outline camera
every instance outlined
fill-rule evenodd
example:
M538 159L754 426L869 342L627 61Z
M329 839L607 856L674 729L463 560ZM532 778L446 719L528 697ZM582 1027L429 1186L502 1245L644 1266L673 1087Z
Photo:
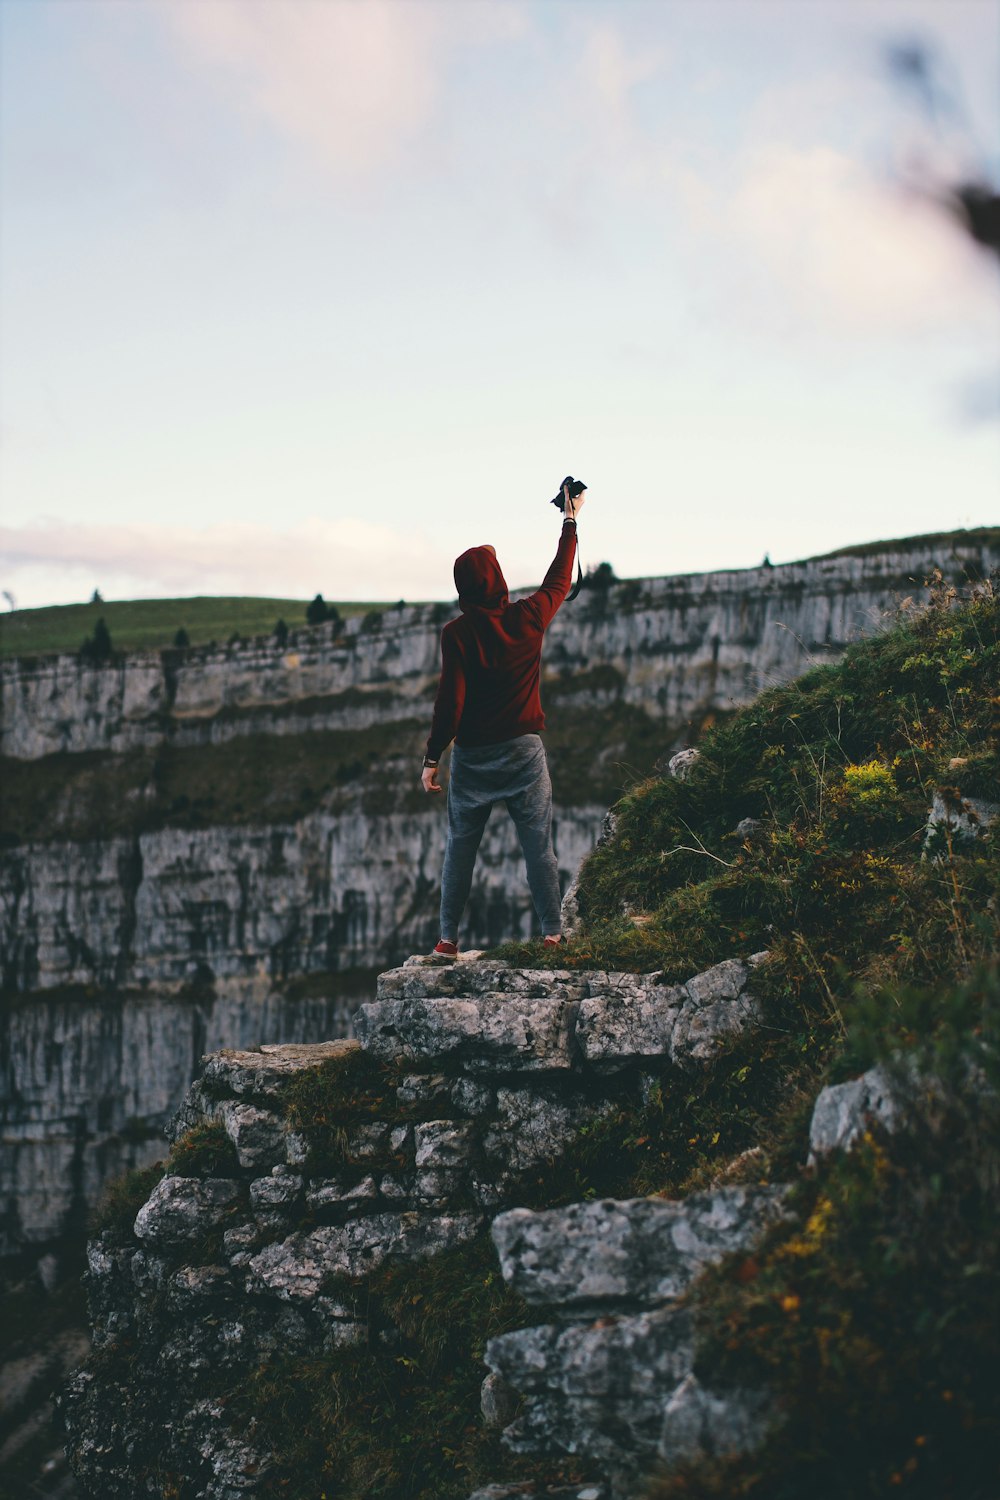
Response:
M568 486L569 498L575 501L587 488L586 484L581 481L575 479L571 476L567 476L562 482L558 494L550 502L561 510L565 511L565 491Z

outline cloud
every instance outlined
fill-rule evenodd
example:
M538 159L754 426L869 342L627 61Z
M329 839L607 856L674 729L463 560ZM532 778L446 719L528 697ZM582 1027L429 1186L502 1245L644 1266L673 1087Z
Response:
M614 19L595 19L591 9L566 7L560 15L558 37L546 37L533 50L544 59L544 82L522 99L518 129L499 148L493 171L503 158L505 146L513 155L507 167L506 189L562 258L593 261L609 238L608 226L619 223L619 210L645 198L657 169L659 150L639 114L644 89L663 76L669 53L663 45L633 46Z
M850 334L872 329L900 332L940 325L956 326L982 313L985 276L977 255L937 207L875 180L864 165L825 145L805 149L774 144L748 153L728 211L730 249L750 260L767 307L779 300L797 314L824 325L845 325Z
M492 7L405 3L401 0L199 0L197 4L161 0L159 14L185 55L197 65L225 75L237 106L267 121L281 133L314 149L329 167L342 174L362 174L391 160L434 114L451 54L462 45L490 45L519 36L525 24L521 5Z
M881 77L872 76L873 38L831 30L829 59L818 69L788 75L747 97L719 103L722 144L706 121L712 90L702 98L680 74L684 54L676 37L671 48L642 46L610 20L586 20L574 29L568 78L574 102L561 98L560 109L572 119L578 149L566 148L544 182L560 224L598 230L610 194L633 219L637 238L644 218L656 222L668 275L684 286L696 315L725 318L730 326L774 333L841 337L896 336L980 328L994 292L992 270L938 204L892 180L872 162L886 157L892 138L893 102ZM742 135L734 144L729 135L738 118ZM776 27L783 13L771 12Z
M630 54L619 31L609 22L590 23L584 32L582 49L574 74L575 105L579 110L581 99L586 100L588 112L601 120L602 129L616 134L629 146L636 127L633 94L637 86L654 78L660 73L665 55L662 47L647 47Z
M341 600L451 597L451 557L438 552L423 536L360 519L327 520L312 516L284 530L247 522L196 527L133 523L114 525L76 524L54 519L0 528L3 582L25 604L75 596L98 585L106 597L211 594L310 598L318 591L328 598Z

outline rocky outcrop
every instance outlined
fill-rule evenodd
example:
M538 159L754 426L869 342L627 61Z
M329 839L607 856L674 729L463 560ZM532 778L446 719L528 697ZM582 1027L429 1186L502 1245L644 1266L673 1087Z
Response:
M734 1031L758 1025L750 965L722 964L675 990L648 976L518 970L482 960L443 967L418 962L380 976L376 997L360 1007L357 1042L222 1052L209 1057L171 1131L176 1137L197 1126L221 1128L233 1152L231 1169L192 1176L174 1171L158 1180L125 1238L108 1230L89 1246L89 1282L98 1364L77 1374L62 1401L74 1466L86 1495L131 1496L151 1453L169 1446L177 1478L196 1474L204 1500L255 1493L266 1480L268 1455L254 1444L253 1431L226 1423L226 1392L271 1349L323 1352L363 1345L369 1338L366 1286L383 1265L436 1257L485 1234L498 1211L516 1201L527 1174L554 1167L586 1125L642 1090L652 1067L665 1086L707 1063ZM781 1192L733 1187L679 1205L655 1200L581 1205L549 1215L519 1210L502 1214L493 1227L503 1270L535 1302L561 1308L558 1322L493 1341L488 1359L495 1378L483 1397L495 1420L510 1420L504 1390L551 1371L585 1354L617 1370L628 1348L649 1402L662 1402L661 1380L672 1379L671 1394L690 1376L690 1339L669 1307L702 1266L755 1236L781 1209ZM344 1126L333 1161L286 1114L289 1081L320 1065L348 1066L361 1046L396 1084L376 1113ZM635 1048L626 1030L606 1028L599 1061L590 1061L579 1037L584 1008L618 1003L626 983L635 999L688 1015L689 1043L653 1056ZM619 1467L624 1447L596 1437L578 1450L599 1470ZM556 1417L527 1407L509 1441L529 1446ZM562 1423L576 1423L569 1386L557 1399ZM115 1376L117 1350L127 1351L128 1376ZM647 1354L655 1362L656 1378L638 1373Z
M703 1387L693 1372L695 1349L694 1330L684 1305L669 1303L657 1307L610 1315L588 1322L550 1323L491 1340L485 1357L492 1372L524 1398L522 1414L504 1431L505 1444L515 1452L544 1456L573 1455L606 1476L610 1493L623 1498L635 1494L635 1483L662 1461L686 1460L753 1451L767 1434L769 1401L765 1393L730 1390L721 1395ZM764 1224L758 1220L748 1238L732 1235L730 1249L740 1250L759 1237Z
M659 1463L751 1451L760 1444L774 1415L765 1392L707 1390L694 1373L696 1336L682 1296L701 1271L731 1254L749 1249L786 1210L787 1188L722 1187L678 1201L651 1199L586 1203L541 1213L515 1210L499 1215L492 1228L503 1275L532 1303L546 1307L547 1322L496 1337L487 1345L484 1414L497 1400L497 1385L509 1392L506 1410L519 1412L504 1430L504 1441L514 1451L538 1456L573 1455L605 1476L611 1494L633 1495L639 1478Z
M784 1420L782 1406L767 1389L714 1388L684 1295L704 1270L731 1255L745 1256L777 1222L796 1220L790 1185L720 1185L677 1201L655 1199L585 1202L545 1211L507 1210L494 1219L492 1233L503 1276L545 1320L492 1339L486 1347L483 1417L504 1428L504 1442L512 1451L537 1457L570 1456L594 1469L602 1497L634 1497L652 1470L752 1454ZM986 1071L973 1063L949 1083L910 1053L819 1091L809 1127L810 1171L830 1153L851 1151L876 1136L954 1129L956 1108L974 1117L982 1155L978 1171L986 1193L995 1192L997 1094Z
M492 1232L504 1278L531 1303L556 1308L575 1317L598 1316L635 1305L656 1305L678 1297L702 1269L757 1239L781 1208L785 1189L735 1186L690 1195L683 1203L657 1198L579 1203L563 1209L537 1212L514 1208L495 1219Z
M755 1025L760 1017L750 989L753 969L767 958L763 952L745 960L727 960L680 986L663 984L661 974L593 974L586 971L533 971L483 963L438 968L409 966L380 977L376 1002L362 1006L357 1020L359 1038L374 1057L441 1063L457 1059L470 1073L561 1072L577 1069L605 1074L667 1061L677 1064L710 1061L725 1041Z
M260 1362L283 1352L310 1362L390 1346L405 1364L405 1347L374 1290L383 1267L432 1260L491 1236L503 1280L523 1299L525 1322L486 1343L481 1399L483 1425L501 1431L506 1450L552 1466L572 1459L578 1482L549 1488L503 1481L478 1489L470 1500L627 1500L657 1466L750 1454L783 1418L769 1391L715 1386L694 1329L687 1294L704 1271L731 1255L745 1256L775 1224L795 1219L790 1186L718 1182L683 1198L594 1199L540 1210L517 1202L541 1168L556 1184L579 1131L650 1087L683 1088L735 1035L767 1023L753 994L754 961L727 961L679 986L661 985L658 976L523 970L483 959L448 965L416 961L380 976L375 997L360 1007L357 1041L220 1052L208 1057L170 1131L182 1146L192 1128L212 1126L228 1140L232 1166L195 1175L172 1171L157 1182L126 1235L106 1230L89 1248L89 1286L98 1361L74 1375L61 1402L72 1461L85 1496L131 1497L158 1454L171 1452L171 1483L211 1500L266 1493L275 1458L257 1418L234 1421L229 1395ZM809 1134L814 1156L850 1148L876 1125L894 1131L906 1121L895 1070L882 1067L819 1093ZM382 1080L356 1086L377 1096L377 1106L343 1124L336 1135L335 1160L287 1109L288 1086L321 1066L335 1070L363 1062ZM589 1050L588 1018L602 1017L600 1050ZM636 1030L622 1022L626 1010L640 1019Z

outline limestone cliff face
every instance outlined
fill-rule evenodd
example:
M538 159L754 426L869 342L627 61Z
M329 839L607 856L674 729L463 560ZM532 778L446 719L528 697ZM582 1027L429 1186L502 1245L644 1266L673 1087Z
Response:
M394 962L433 941L443 838L442 807L416 792L415 760L427 729L437 669L439 628L450 609L439 605L395 608L372 620L303 630L286 650L265 639L229 648L137 654L100 668L68 656L9 662L0 667L5 775L14 791L5 810L6 848L0 857L0 965L5 989L23 993L73 983L125 986L329 971ZM545 667L559 863L567 881L597 837L603 812L630 775L643 773L706 715L734 707L879 626L887 610L939 564L954 578L1000 565L1000 550L991 541L956 537L946 543L743 571L638 580L586 593L559 613L546 640ZM514 831L501 819L489 827L462 941L470 948L529 933L531 918Z
M439 627L453 612L445 604L388 609L374 627L361 619L299 631L285 648L261 639L229 647L138 653L106 666L91 666L72 656L12 660L0 666L1 754L26 760L62 751L120 751L161 744L218 744L237 734L288 734L321 727L356 730L402 713L404 703L423 718L437 669ZM923 580L938 565L949 579L982 576L1000 564L1000 547L993 539L958 533L943 541L765 568L632 580L600 594L592 590L559 613L547 637L547 674L578 673L594 665L611 665L625 677L624 699L658 715L673 733L693 715L746 702L766 686L799 673L814 653L836 653L858 635L878 628L884 614L905 596L919 594Z
M266 977L278 983L297 975L377 966L386 953L397 957L433 945L443 845L442 816L394 814L370 817L360 807L336 814L318 812L288 825L165 829L127 839L64 844L32 844L7 851L0 872L0 941L7 988L35 992L69 984L174 989L186 983ZM530 933L531 911L515 836L508 820L495 820L486 830L463 939L466 946L483 946ZM564 886L592 845L604 808L561 809L555 825L554 840Z
M0 856L0 975L10 1002L0 1026L4 1244L46 1243L76 1225L106 1179L149 1154L149 1134L177 1104L204 1047L346 1035L346 1012L332 1003L313 1012L291 1002L297 981L386 965L434 943L444 809L416 791L414 765L428 725L445 606L405 606L373 620L301 630L283 651L264 639L220 649L140 653L97 667L69 655L0 664L4 844ZM990 571L1000 560L995 541L960 537L938 544L754 570L633 581L585 593L558 615L546 642L544 691L550 719L548 747L556 792L555 844L565 885L595 841L606 809L630 774L643 774L708 714L736 706L879 625L884 613L938 564L949 578ZM516 838L508 820L498 817L487 829L462 939L471 948L530 934L532 918ZM65 986L86 986L91 993L66 1000Z
M320 1040L350 1034L352 1012L368 991L367 975L344 981L330 980L318 993L299 997L264 981L216 984L212 993L196 995L149 993L32 996L9 1005L0 1035L0 1256L28 1246L58 1248L60 1242L83 1235L89 1212L107 1181L163 1155L163 1129L180 1105L204 1052L219 1047Z

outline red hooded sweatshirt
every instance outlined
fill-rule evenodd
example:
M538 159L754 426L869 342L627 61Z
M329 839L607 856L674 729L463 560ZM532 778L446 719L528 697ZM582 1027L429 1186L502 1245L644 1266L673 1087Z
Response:
M565 521L555 558L537 592L511 604L503 574L493 554L483 545L468 550L455 561L454 574L462 616L446 624L441 635L442 669L426 756L436 761L453 739L462 747L489 745L545 729L545 721L539 694L540 658L544 633L570 588L576 549L576 522Z

